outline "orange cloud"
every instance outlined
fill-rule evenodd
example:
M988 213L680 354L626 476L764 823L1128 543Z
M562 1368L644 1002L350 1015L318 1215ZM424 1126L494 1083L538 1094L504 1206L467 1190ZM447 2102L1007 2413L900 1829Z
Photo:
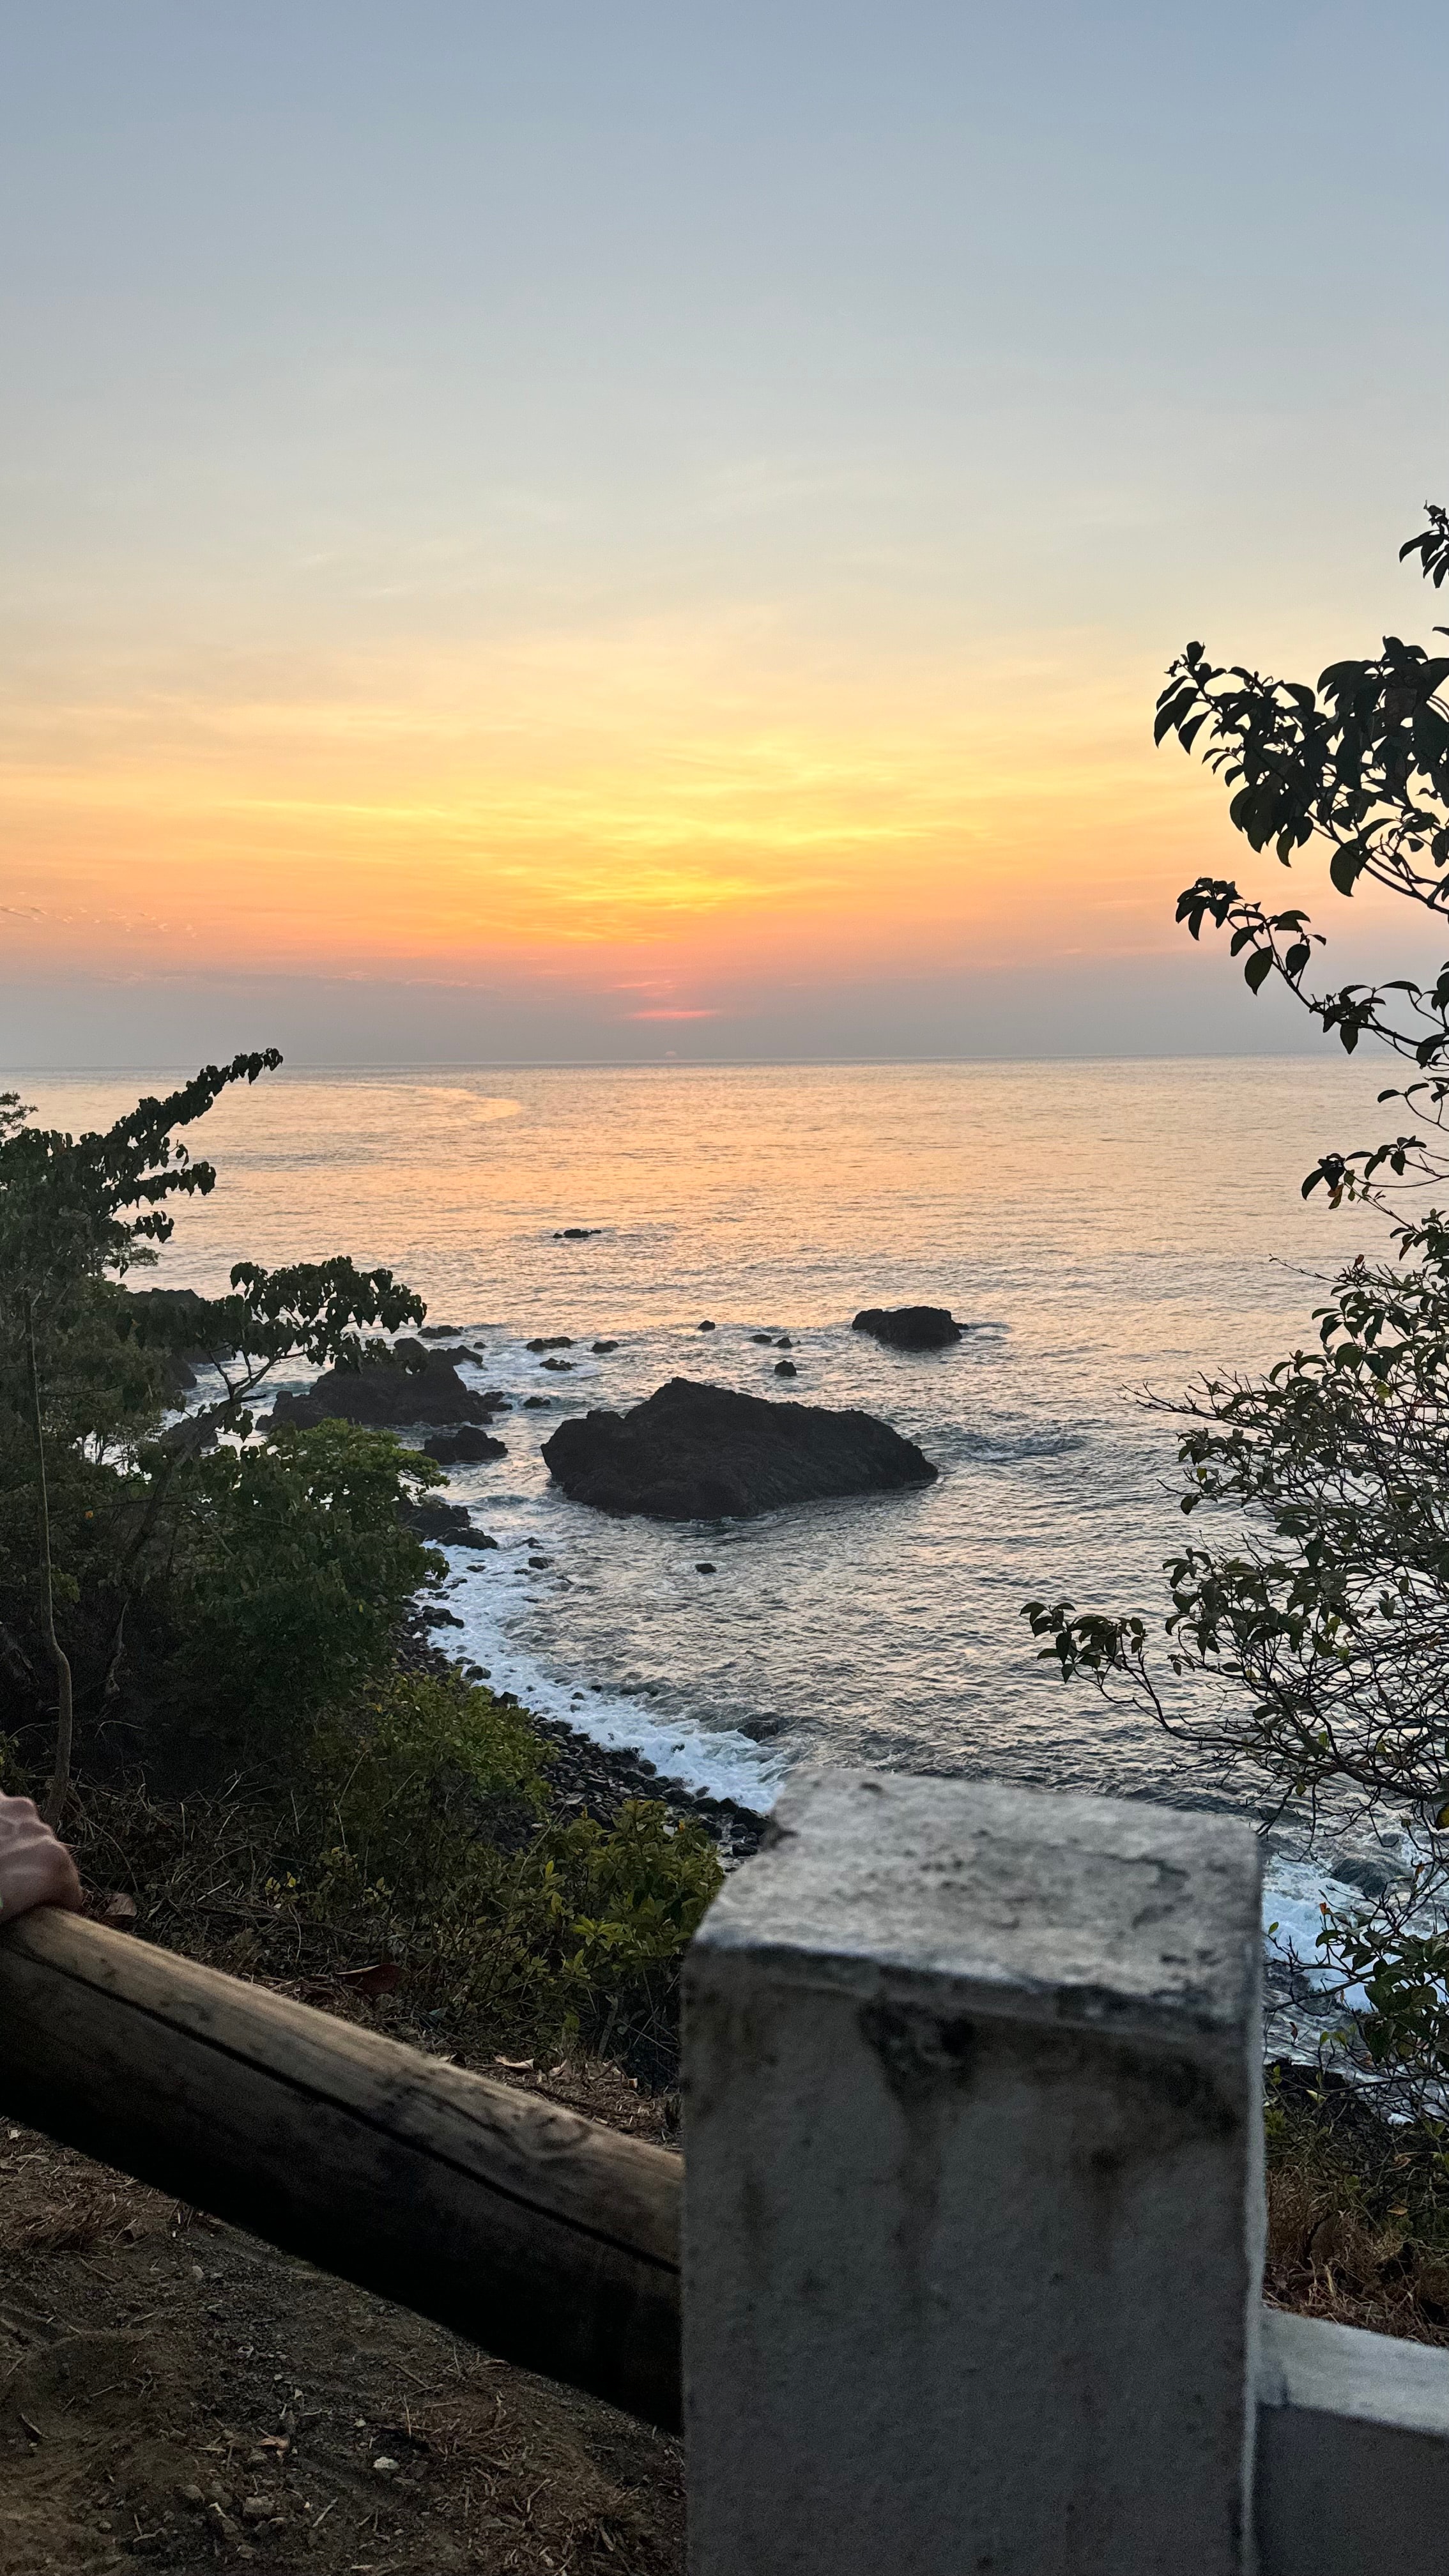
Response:
M900 654L869 670L760 614L401 655L301 660L250 671L95 670L40 690L8 718L0 759L10 852L0 942L10 968L377 974L480 981L519 968L607 991L632 974L652 1002L625 1017L708 1017L710 1005L674 1001L714 977L747 978L762 965L814 981L876 969L1008 965L1041 954L1113 955L1173 945L1170 898L1187 876L1225 862L1221 797L1208 779L1149 744L1155 669L1123 661L1104 638L1065 636L928 662Z

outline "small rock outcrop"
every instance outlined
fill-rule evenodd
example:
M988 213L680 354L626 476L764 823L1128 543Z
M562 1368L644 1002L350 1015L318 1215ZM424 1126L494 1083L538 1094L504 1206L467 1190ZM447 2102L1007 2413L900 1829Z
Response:
M477 1530L466 1507L446 1503L430 1495L415 1501L400 1503L397 1516L415 1535L430 1543L482 1545L484 1535Z
M918 1448L888 1425L859 1410L841 1411L764 1399L676 1377L627 1414L596 1410L562 1423L542 1448L543 1460L568 1496L608 1512L675 1520L749 1515L825 1497L905 1489L934 1481L938 1472Z
M444 1465L481 1463L507 1455L506 1444L480 1429L467 1424L454 1431L436 1433L422 1443L423 1453L438 1463Z
M963 1336L963 1329L946 1309L923 1305L889 1309L867 1309L855 1314L852 1329L869 1334L890 1348L914 1351L941 1348L959 1341Z
M357 1371L335 1368L324 1372L304 1394L277 1396L271 1421L309 1427L327 1419L341 1419L369 1427L386 1428L419 1424L440 1426L488 1421L498 1400L464 1387L451 1355L425 1347L420 1340L404 1339L385 1351L371 1352Z
M577 1241L593 1239L602 1229L577 1226L572 1226L555 1230L554 1240Z
M572 1337L565 1335L536 1336L527 1342L526 1347L530 1352L540 1353L565 1349L573 1347Z

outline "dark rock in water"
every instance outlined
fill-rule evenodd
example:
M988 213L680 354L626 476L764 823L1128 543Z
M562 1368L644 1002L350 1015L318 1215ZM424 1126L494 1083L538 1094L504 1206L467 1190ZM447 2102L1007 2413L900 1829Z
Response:
M433 1629L448 1627L463 1628L464 1622L453 1613L445 1608L438 1606L432 1606L422 1610L419 1615L419 1624L426 1628Z
M482 1534L477 1531L466 1508L460 1505L450 1505L429 1496L416 1502L403 1503L398 1506L398 1517L415 1535L431 1543L483 1545Z
M798 1373L796 1366L791 1360L783 1360L776 1363L774 1373L781 1377L794 1378Z
M436 1324L420 1326L420 1339L457 1339L461 1337L464 1328L449 1325Z
M324 1372L304 1394L277 1396L271 1420L305 1427L337 1418L372 1427L474 1423L487 1419L492 1407L487 1398L463 1386L451 1355L425 1348L419 1340L403 1339L390 1348L376 1346L356 1371L336 1368Z
M536 1395L531 1395L523 1400L524 1409L551 1409L553 1400L546 1396Z
M896 1309L864 1309L854 1317L852 1329L869 1334L889 1347L905 1350L924 1350L948 1346L962 1339L962 1330L948 1310L929 1306L915 1306Z
M204 1335L207 1301L194 1289L154 1287L142 1290L125 1288L126 1310L138 1341L153 1352L160 1364L166 1396L177 1403L197 1385L196 1363L207 1364L210 1355ZM229 1350L230 1334L225 1337Z
M783 1350L787 1350L793 1347L792 1338L786 1334L779 1337L774 1346Z
M712 1562L701 1562L696 1565L695 1570L699 1575L712 1575L718 1570Z
M531 1570L548 1570L552 1564L552 1560L542 1555L532 1555L526 1560Z
M541 1365L547 1370L565 1373L571 1372L575 1364L556 1356L544 1358Z
M593 1239L602 1229L573 1226L555 1231L554 1240L571 1241Z
M715 1322L711 1320L702 1320L697 1327L698 1332L714 1332L717 1328Z
M758 1332L750 1336L751 1341L756 1344L773 1346L773 1336L766 1332Z
M591 1346L592 1352L596 1355L602 1355L613 1351L618 1347L617 1340L596 1340Z
M552 1475L570 1497L616 1514L636 1513L672 1520L748 1515L824 1497L915 1487L935 1480L938 1471L914 1444L866 1413L775 1402L676 1377L626 1414L597 1410L560 1425L541 1451Z
M505 1444L478 1428L464 1426L457 1430L435 1434L422 1444L423 1453L440 1464L480 1463L507 1455Z
M540 1336L529 1340L526 1346L529 1351L537 1353L566 1349L573 1346L572 1337L561 1335L555 1336Z
M488 1533L475 1529L471 1533L470 1543L476 1550L497 1550L499 1542Z

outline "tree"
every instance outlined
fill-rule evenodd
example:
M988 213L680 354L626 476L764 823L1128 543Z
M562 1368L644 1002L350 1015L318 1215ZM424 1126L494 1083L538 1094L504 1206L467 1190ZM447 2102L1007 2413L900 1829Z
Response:
M1392 1258L1345 1269L1316 1318L1317 1338L1258 1377L1204 1378L1168 1410L1181 1418L1182 1511L1210 1524L1165 1565L1170 1602L1161 1622L1035 1600L1024 1613L1063 1677L1126 1690L1160 1724L1227 1768L1255 1775L1312 1827L1330 1791L1404 1820L1415 1852L1411 1871L1371 1909L1326 1921L1323 1966L1341 1994L1367 1993L1362 2034L1379 2069L1423 2106L1449 2081L1449 1936L1439 1927L1449 1895L1449 1300L1449 1220L1433 1208L1394 1221ZM1156 736L1197 745L1233 791L1228 816L1255 851L1272 848L1285 867L1319 843L1340 896L1368 877L1438 915L1449 912L1449 659L1389 636L1376 659L1333 663L1313 687L1210 664L1196 642L1173 664L1158 705ZM1314 992L1306 984L1316 938L1300 908L1270 913L1229 882L1201 878L1179 898L1178 916L1198 938L1205 920L1227 930L1254 993L1274 977L1349 1051L1369 1036L1415 1063L1422 1078L1400 1094L1432 1128L1449 1126L1449 963L1429 987L1407 979ZM1404 1135L1323 1158L1302 1184L1391 1209L1399 1188L1419 1193L1449 1169L1431 1140ZM1449 514L1431 506L1428 528L1404 547L1438 588L1449 571Z
M1175 734L1188 754L1202 738L1206 763L1233 789L1228 818L1256 853L1271 849L1285 868L1314 844L1328 851L1330 884L1346 898L1365 877L1441 918L1449 918L1449 707L1442 696L1449 657L1387 635L1377 657L1331 663L1314 686L1208 662L1201 644L1191 641L1171 667L1157 704L1155 740ZM1405 1090L1385 1089L1380 1100L1399 1099L1442 1131L1449 1117L1449 1049L1449 962L1429 986L1401 977L1380 986L1352 983L1316 994L1305 983L1315 947L1326 944L1299 907L1271 913L1230 881L1201 877L1178 898L1177 915L1197 940L1205 920L1231 932L1231 954L1245 955L1244 978L1255 994L1274 978L1351 1053L1366 1034L1416 1066L1423 1077ZM1322 1184L1338 1199L1373 1189L1387 1166L1394 1176L1445 1178L1449 1167L1421 1137L1403 1134L1387 1142L1325 1157L1303 1183L1305 1196ZM1400 561L1415 554L1437 590L1449 574L1449 510L1427 504L1428 526L1400 548Z
M362 1327L392 1330L423 1318L425 1305L386 1270L360 1272L345 1258L269 1271L240 1262L225 1298L126 1294L127 1273L151 1262L174 1228L167 1201L214 1188L214 1167L192 1158L182 1135L230 1086L254 1081L281 1061L271 1049L206 1068L164 1099L146 1098L108 1130L78 1137L32 1125L16 1094L0 1096L0 1615L0 1660L16 1693L36 1690L35 1652L52 1673L57 1723L46 1814L58 1820L72 1761L75 1696L73 1656L61 1639L66 1613L89 1612L93 1689L113 1693L130 1606L162 1554L174 1566L179 1525L198 1498L197 1463L221 1431L248 1437L247 1399L285 1357L359 1367L365 1354ZM189 1350L215 1361L221 1398L158 1439L179 1353Z

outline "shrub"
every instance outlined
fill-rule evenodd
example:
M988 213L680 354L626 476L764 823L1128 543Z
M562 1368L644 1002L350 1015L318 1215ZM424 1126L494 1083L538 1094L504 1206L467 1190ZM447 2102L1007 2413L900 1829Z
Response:
M199 1757L263 1763L296 1757L318 1721L376 1683L388 1663L393 1635L412 1596L442 1562L398 1521L398 1504L408 1491L443 1481L437 1468L384 1433L332 1420L302 1431L284 1427L259 1446L222 1445L194 1465L188 1513L178 1538L168 1613L176 1631L164 1683L171 1726Z

